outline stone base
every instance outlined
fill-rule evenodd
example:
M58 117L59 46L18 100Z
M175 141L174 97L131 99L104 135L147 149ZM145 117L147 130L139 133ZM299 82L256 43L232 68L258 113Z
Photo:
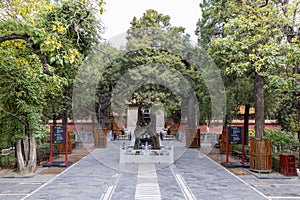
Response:
M54 161L51 163L47 163L42 166L45 167L54 167L52 166L57 167L67 167L71 165L72 164L74 163L69 161L68 163L64 163L64 161Z
M153 163L151 164L159 163L163 163L172 164L174 161L173 151L173 147L169 148L170 149L152 150L150 149L146 150L138 149L140 150L130 149L120 149L120 163L136 163L140 164L145 163Z

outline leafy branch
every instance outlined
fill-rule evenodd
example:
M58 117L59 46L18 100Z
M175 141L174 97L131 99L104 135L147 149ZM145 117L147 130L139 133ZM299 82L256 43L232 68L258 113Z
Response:
M50 76L53 76L53 73L48 69L47 64L47 59L45 55L42 52L39 44L34 44L29 35L25 34L8 34L0 38L0 45L2 42L19 39L24 40L31 45L32 48L34 53L38 56L39 56L41 62L43 67L43 73Z

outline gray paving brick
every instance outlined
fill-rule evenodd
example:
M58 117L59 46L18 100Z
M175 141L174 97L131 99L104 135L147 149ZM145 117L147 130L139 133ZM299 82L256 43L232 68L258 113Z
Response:
M96 149L87 156L58 175L46 174L38 174L29 178L0 178L0 199L21 199L27 195L27 199L86 199L99 199L107 193L109 187L113 188L113 192L110 199L115 200L123 199L130 200L135 198L136 187L138 178L138 164L119 164L119 148L124 141L109 141L107 149ZM176 200L184 199L189 192L197 199L219 199L226 200L243 199L247 200L254 199L258 200L275 197L280 197L291 198L300 197L300 180L297 176L289 179L259 179L252 175L235 176L229 172L224 168L204 155L196 149L185 149L185 147L174 142L176 159L174 165L170 165L156 164L157 181L162 199L167 200L171 199ZM179 180L178 177L182 177L182 184Z

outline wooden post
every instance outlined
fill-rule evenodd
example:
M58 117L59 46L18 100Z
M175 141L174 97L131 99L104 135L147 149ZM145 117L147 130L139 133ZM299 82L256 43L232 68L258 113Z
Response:
M186 147L191 148L199 148L201 147L200 134L200 129L194 128L186 128L185 131L185 137L186 143Z
M226 144L226 164L230 164L229 159L229 155L228 157L229 152L229 148L228 135L228 125L226 128L226 142L225 140Z
M68 164L68 152L69 138L68 129L66 124L66 134L65 132L66 136L65 149L65 159L64 164Z
M250 170L255 172L264 173L268 173L272 172L272 159L271 142L269 141L271 140L254 138L250 140Z
M107 131L106 128L101 128L97 129L98 128L94 129L94 146L98 148L105 148L107 144L107 139L106 135Z
M48 164L52 164L53 162L53 151L52 136L52 125L50 125L50 150L49 154L50 152Z
M242 129L242 160L241 164L246 164L245 159L245 152L244 148L245 142L245 126L243 126Z

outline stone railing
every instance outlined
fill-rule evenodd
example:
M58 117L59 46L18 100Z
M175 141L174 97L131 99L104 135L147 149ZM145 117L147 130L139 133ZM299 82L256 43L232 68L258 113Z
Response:
M120 163L166 163L170 164L174 162L173 147L174 146L167 148L163 148L159 150L145 149L138 149L128 148L126 149L120 148Z

